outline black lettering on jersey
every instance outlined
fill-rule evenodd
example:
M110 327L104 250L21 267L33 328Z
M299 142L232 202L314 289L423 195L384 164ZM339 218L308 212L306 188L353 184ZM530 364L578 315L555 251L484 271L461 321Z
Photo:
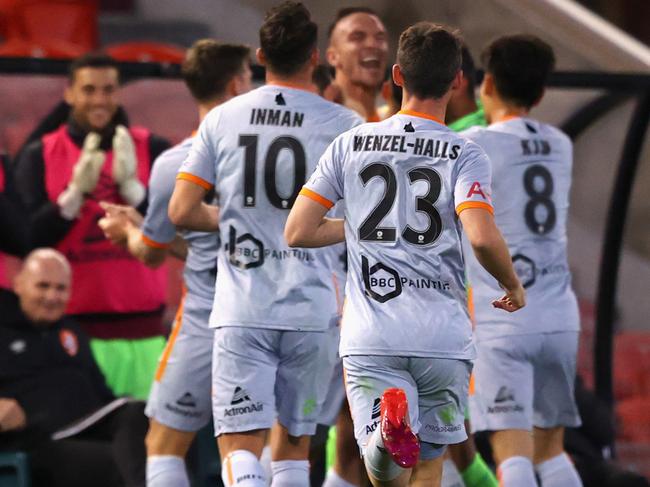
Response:
M431 139L427 139L427 141L422 155L430 157L433 157L433 147L434 141Z
M380 151L383 139L383 136L379 135L374 137L373 146L372 150L375 151Z
M389 135L384 137L384 143L382 147L382 151L388 151L391 149L389 149L392 137L392 136Z
M302 127L304 120L304 113L278 109L264 109L254 108L251 113L250 122L251 125L266 125L288 127Z
M547 155L551 153L551 148L550 144L547 140L541 139L521 139L522 155L526 156L535 155Z
M453 145L451 149L451 151L450 156L449 154L450 159L454 160L458 158L460 149L460 146L458 145Z
M424 139L420 138L416 138L413 150L414 155L422 155L422 151L424 146Z
M353 151L359 151L362 149L363 145L364 137L362 136L354 136L353 141Z

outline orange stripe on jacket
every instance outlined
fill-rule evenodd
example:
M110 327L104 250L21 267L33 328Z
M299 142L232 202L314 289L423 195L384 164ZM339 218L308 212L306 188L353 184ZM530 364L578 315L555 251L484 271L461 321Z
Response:
M149 238L143 234L141 236L142 243L143 242L146 246L158 249L166 249L168 248L170 244L168 243L161 243L156 241Z
M182 325L182 315L185 296L185 288L183 291L183 295L176 314L174 327L163 352L163 354L155 374L155 381L160 382L164 374L166 367L168 361L181 327Z
M467 209L482 209L486 210L492 214L494 214L493 208L490 204L482 202L470 201L462 203L456 207L456 212L458 215L463 211Z
M177 179L184 180L191 182L198 185L203 188L209 191L213 188L214 185L203 179L199 177L189 173L182 172L177 175Z
M307 188L302 188L299 194L306 197L311 199L316 202L322 205L328 209L330 209L334 206L333 202L313 191Z

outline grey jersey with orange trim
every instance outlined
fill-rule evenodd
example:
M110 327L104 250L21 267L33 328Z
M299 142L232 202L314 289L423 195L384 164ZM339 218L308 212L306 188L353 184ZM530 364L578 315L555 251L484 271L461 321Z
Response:
M345 228L349 268L341 336L340 355L389 355L470 359L474 357L471 326L467 311L460 224L456 213L468 208L481 208L491 212L489 160L477 145L453 132L440 123L409 112L400 113L382 122L365 124L338 137L322 157L317 169L301 193L328 206L341 199L345 200Z
M566 229L569 205L573 153L571 140L557 128L529 118L514 118L482 128L472 128L462 133L482 147L490 157L493 173L493 200L496 222L508 245L517 272L527 292L527 306L518 312L509 314L493 308L489 303L500 290L497 281L482 268L473 255L468 255L468 274L473 290L477 334L481 339L506 334L522 334L561 331L577 331L579 327L577 303L572 287L566 249L567 241Z
M229 101L212 110L203 121L189 155L182 167L179 176L208 188L215 185L220 211L219 227L223 240L218 259L219 265L213 311L209 322L213 327L234 326L289 330L323 331L336 322L337 306L331 252L321 249L290 249L284 239L284 228L289 210L306 179L314 170L321 154L337 135L361 123L361 119L350 110L327 101L312 92L284 86L266 85Z
M176 176L178 171L188 154L192 144L192 137L187 139L162 153L155 161L149 183L149 199L147 211L142 227L143 239L144 243L155 247L164 248L175 238L177 231L175 226L168 218L168 205L174 189ZM200 307L210 309L214 295L214 285L216 277L217 253L220 242L218 233L214 233L184 231L180 233L188 244L188 252L184 269L184 279L187 292L186 304L195 299L200 300Z

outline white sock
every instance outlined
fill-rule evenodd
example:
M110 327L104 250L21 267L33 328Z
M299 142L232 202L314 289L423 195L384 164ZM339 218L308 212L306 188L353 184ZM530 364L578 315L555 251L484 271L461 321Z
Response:
M359 487L356 485L351 483L344 479L336 472L334 468L330 468L327 473L326 477L321 487Z
M565 452L555 457L535 465L535 469L539 475L542 487L582 487L582 482L573 464Z
M166 455L153 455L147 457L146 470L146 483L147 487L190 487L189 479L186 471L184 459L178 456Z
M266 477L268 487L271 485L272 474L271 461L272 463L271 452L271 448L268 444L263 448L260 460L261 464Z
M537 487L537 483L535 478L533 466L531 460L522 456L515 456L507 459L499 465L497 475L500 483L499 485L503 487Z
M453 461L447 458L443 461L443 465L441 487L464 487L464 483Z
M391 457L389 453L385 450L379 426L370 436L364 455L364 462L368 473L378 480L385 482L393 480L403 473L405 469L396 464Z
M309 460L281 460L281 461L271 461L272 477L271 487L309 487L310 483L309 472Z
M222 464L222 469L221 476L225 487L266 487L266 478L261 464L256 455L249 451L245 450L235 450L226 456Z

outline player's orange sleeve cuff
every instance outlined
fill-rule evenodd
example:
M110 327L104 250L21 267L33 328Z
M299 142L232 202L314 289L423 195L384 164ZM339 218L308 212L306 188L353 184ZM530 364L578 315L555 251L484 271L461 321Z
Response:
M177 179L185 180L193 183L198 185L203 188L209 191L213 188L213 184L212 184L205 180L199 177L189 173L182 172L177 175Z
M479 202L469 201L470 202L465 202L461 204L456 207L456 212L459 216L461 212L467 209L483 209L487 211L492 214L494 214L494 211L492 205L483 202Z
M142 241L146 246L158 249L166 249L169 247L169 243L161 243L153 240L142 234L141 239Z
M334 205L334 203L326 198L311 190L303 187L299 194L303 196L307 197L329 209L331 209Z

